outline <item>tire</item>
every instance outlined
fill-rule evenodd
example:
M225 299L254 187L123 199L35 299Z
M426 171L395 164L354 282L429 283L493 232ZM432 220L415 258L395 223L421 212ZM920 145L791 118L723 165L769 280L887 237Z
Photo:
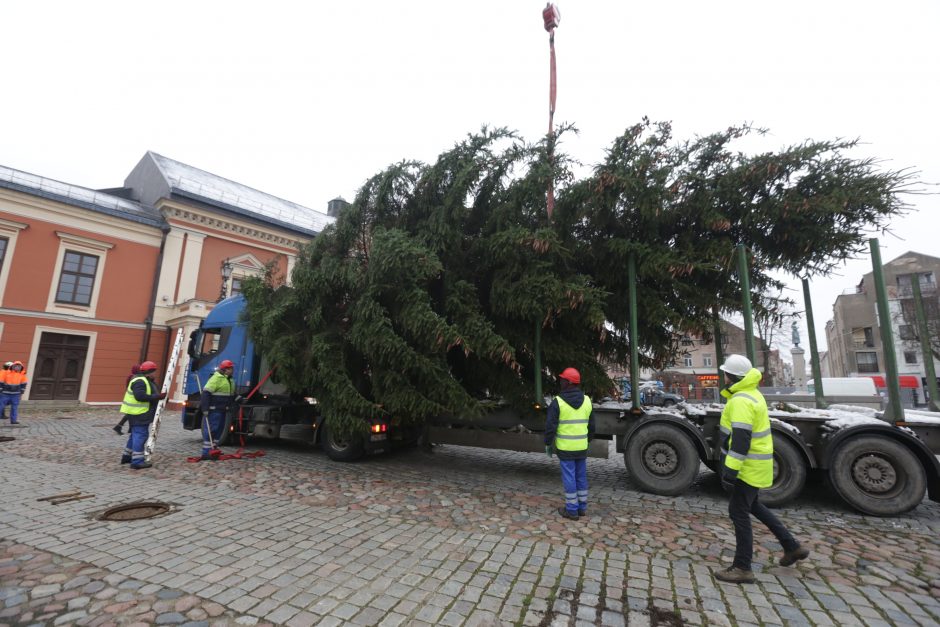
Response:
M668 399L663 402L663 406L664 408L668 408L673 406L676 404L673 400L669 399Z
M792 501L802 492L807 479L808 469L804 458L797 446L784 437L774 437L774 474L772 486L760 489L760 501L770 507L780 507Z
M364 454L364 446L361 438L357 438L350 440L334 436L329 428L328 422L324 421L323 426L320 443L329 458L334 461L349 462L360 459Z
M899 442L883 437L863 435L851 438L836 450L830 462L829 475L830 483L841 498L852 507L865 514L880 516L897 515L911 510L923 501L926 490L926 474L922 465L913 452Z
M667 424L652 424L641 428L629 438L624 454L625 465L630 475L642 490L663 496L673 496L686 492L698 474L700 461L698 452L692 440L678 427Z

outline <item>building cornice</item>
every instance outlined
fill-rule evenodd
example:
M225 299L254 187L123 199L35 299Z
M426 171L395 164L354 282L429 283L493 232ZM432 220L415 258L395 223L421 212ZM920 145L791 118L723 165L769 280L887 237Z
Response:
M186 223L242 237L255 242L262 242L292 250L309 240L287 235L270 229L266 229L244 221L227 219L183 205L177 204L171 201L165 201L160 203L159 207L167 220L173 219Z

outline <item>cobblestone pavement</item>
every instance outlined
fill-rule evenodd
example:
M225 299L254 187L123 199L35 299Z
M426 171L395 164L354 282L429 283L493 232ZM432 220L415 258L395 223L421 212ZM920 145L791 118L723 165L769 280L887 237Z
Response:
M591 490L589 517L567 522L554 512L562 500L557 461L540 455L448 446L378 455L354 464L338 464L302 440L251 443L248 449L264 448L264 458L188 464L185 457L199 453L201 436L182 430L174 413L163 422L152 469L133 471L118 463L124 441L110 429L118 417L115 409L86 409L44 413L26 409L20 427L0 426L0 435L17 439L0 443L0 624L359 625L877 625L940 624L940 504L927 501L903 517L881 519L854 514L820 484L778 515L814 553L790 569L775 565L781 549L765 529L755 525L755 585L740 586L718 583L711 573L730 564L734 542L724 496L714 475L705 470L688 494L673 499L635 491L618 455L587 463ZM115 522L96 519L105 508L140 500L159 500L173 506L169 514L146 520ZM95 498L56 505L36 499L76 489Z

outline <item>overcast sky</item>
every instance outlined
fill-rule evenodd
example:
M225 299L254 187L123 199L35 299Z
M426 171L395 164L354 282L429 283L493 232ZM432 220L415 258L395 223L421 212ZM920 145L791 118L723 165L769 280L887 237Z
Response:
M339 194L350 200L366 177L403 158L429 161L482 124L511 127L535 141L547 128L548 38L540 20L544 2L533 0L481 0L474 2L348 0L336 3L171 1L157 3L34 0L4 4L0 48L4 76L0 90L0 164L90 188L118 187L147 149L318 210ZM655 2L559 1L562 18L556 37L558 60L557 122L574 122L581 134L567 137L563 148L589 166L599 162L613 138L642 117L671 121L680 140L747 121L771 130L762 148L774 149L807 139L862 138L857 157L876 156L890 169L916 169L925 183L940 183L938 95L940 91L939 3L933 0L792 0L788 2L661 0ZM892 223L893 236L880 236L883 262L910 250L940 256L940 196L910 197L913 213ZM835 296L854 287L871 266L867 254L830 278L813 280L812 293L820 347ZM803 307L798 279L793 293Z

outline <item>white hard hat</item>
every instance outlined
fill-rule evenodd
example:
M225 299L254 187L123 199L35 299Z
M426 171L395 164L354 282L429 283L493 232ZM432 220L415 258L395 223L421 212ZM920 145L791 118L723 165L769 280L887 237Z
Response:
M720 366L720 370L736 376L743 377L752 369L752 365L749 359L741 355L733 354L727 358L722 366Z

